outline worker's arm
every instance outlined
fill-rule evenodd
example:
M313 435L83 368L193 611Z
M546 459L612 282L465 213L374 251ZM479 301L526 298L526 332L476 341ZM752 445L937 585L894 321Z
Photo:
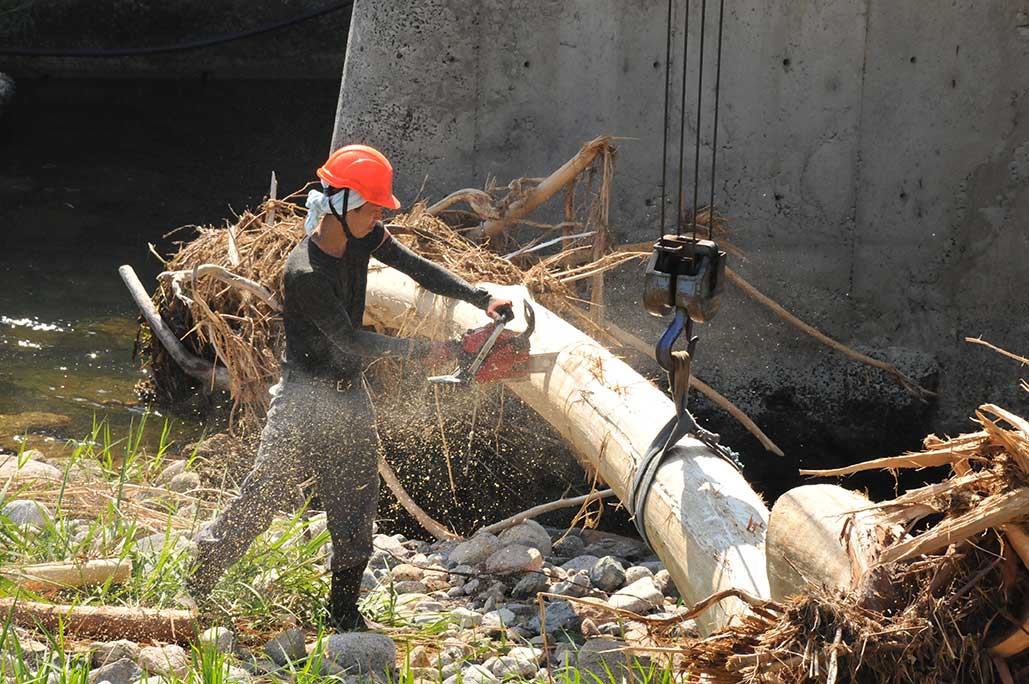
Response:
M435 294L468 302L486 311L490 307L491 295L486 289L473 287L463 279L449 271L440 265L417 254L398 241L386 231L382 243L373 251L373 255L383 263L409 276L425 289Z
M431 343L421 340L388 336L362 330L355 327L349 315L336 297L332 296L333 288L328 278L317 272L307 272L290 278L287 287L287 306L296 306L302 316L310 321L332 344L332 349L343 357L350 356L372 357L389 356L401 357L408 356L420 357L428 353Z

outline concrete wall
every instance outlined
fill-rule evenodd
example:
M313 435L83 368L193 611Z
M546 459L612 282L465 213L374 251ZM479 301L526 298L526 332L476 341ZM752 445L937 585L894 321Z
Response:
M913 446L928 430L965 431L974 406L990 400L1024 412L1029 408L1017 365L962 341L965 335L983 336L1023 354L1028 352L1029 223L1029 4L1022 0L962 1L932 6L910 0L742 0L727 2L716 203L733 218L734 239L748 258L733 264L747 279L803 318L847 344L892 361L941 392L929 405L914 401L886 377L818 346L730 288L719 319L704 327L695 370L753 414L801 465L813 466ZM617 240L637 242L657 235L664 86L665 4L643 0L417 0L403 5L356 0L333 145L359 140L382 147L396 163L401 200L411 201L427 177L424 193L434 198L460 187L550 172L596 134L620 135L613 219ZM640 269L626 269L609 315L652 336L661 326L640 312ZM709 421L745 449L752 462L763 459L759 448L724 417L698 401ZM700 2L693 2L688 113L692 121ZM706 197L711 131L703 124L702 197ZM775 480L779 465L758 463L755 477ZM706 40L713 44L713 15Z
M23 0L0 0L0 68L16 78L65 77L250 78L315 78L338 79L343 60L343 40L349 28L349 7L287 28L219 45L186 51L128 57L22 57L1 54L4 49L27 48L63 51L162 47L240 33L290 19L337 4L339 0L177 0L159 2L152 0L65 0L46 2L27 2Z

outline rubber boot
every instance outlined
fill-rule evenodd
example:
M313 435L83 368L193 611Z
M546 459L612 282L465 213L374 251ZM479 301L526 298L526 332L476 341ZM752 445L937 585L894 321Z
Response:
M367 629L367 625L357 606L364 569L364 565L347 568L333 569L332 574L330 592L329 615L330 624L338 631L363 631Z

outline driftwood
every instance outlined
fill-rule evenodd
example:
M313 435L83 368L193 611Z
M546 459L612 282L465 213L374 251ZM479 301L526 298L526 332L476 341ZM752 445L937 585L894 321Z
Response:
M588 143L572 158L538 184L523 197L511 203L499 218L484 223L481 232L482 236L489 238L499 235L528 215L542 204L562 190L586 169L600 152L610 148L611 138L604 135Z
M534 353L557 353L556 360L549 372L533 374L528 381L508 383L510 389L560 432L590 470L595 470L624 503L637 468L660 428L675 412L670 399L611 352L545 308L535 303L536 329L531 342ZM699 442L687 436L672 451L658 471L644 514L655 551L665 562L679 590L687 600L696 601L726 589L737 588L762 598L769 594L764 568L763 530L767 520L768 510L738 471ZM482 312L469 304L439 299L417 287L413 281L390 268L373 268L368 276L367 306L371 317L399 330L414 309L422 320L437 321L442 329L420 331L443 338L482 324ZM746 609L738 599L727 599L699 619L701 629L712 630ZM523 310L519 302L530 297L524 287L485 285L492 293L515 301L515 312Z
M193 614L185 610L57 605L5 598L0 600L0 619L9 620L28 629L40 627L53 631L63 629L66 634L102 640L127 639L140 642L157 641L176 643L188 643L193 639L196 627Z
M727 279L742 290L746 295L768 308L781 319L827 346L853 359L884 371L893 377L910 393L917 398L924 401L937 394L920 385L902 373L893 365L860 353L837 341L801 320L772 299L761 292L731 269L726 267Z
M566 498L532 507L515 515L482 528L477 532L483 532L494 534L533 518L538 517L552 511L576 506L580 506L609 497L616 493L611 489L600 491L576 497Z
M191 377L199 381L212 390L228 391L230 387L229 375L225 368L191 354L164 321L131 266L121 265L118 270L123 281L154 335L182 370Z
M79 562L61 562L19 567L2 571L2 575L24 589L35 592L46 592L71 588L123 583L130 577L132 569L131 559L108 559Z

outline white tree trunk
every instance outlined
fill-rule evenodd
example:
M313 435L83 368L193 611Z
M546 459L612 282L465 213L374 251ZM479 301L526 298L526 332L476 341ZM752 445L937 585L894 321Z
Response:
M671 400L607 349L539 304L534 304L537 326L532 339L532 353L559 352L554 368L547 374L533 374L530 380L510 383L510 389L557 429L583 462L594 469L625 503L637 466L650 443L675 411ZM651 490L644 516L655 552L664 561L685 600L694 603L722 590L737 588L766 599L769 594L764 551L764 533L769 518L766 506L734 468L690 437L683 439L660 467ZM393 269L373 269L368 282L367 303L369 319L397 328L414 308L420 316L446 324L434 327L439 334L454 335L487 322L484 312L470 305L434 297ZM709 631L724 625L731 615L742 613L745 604L730 598L698 618L700 628ZM525 288L485 285L494 295L512 299L520 316L522 300L531 298ZM511 328L525 325L520 319Z

